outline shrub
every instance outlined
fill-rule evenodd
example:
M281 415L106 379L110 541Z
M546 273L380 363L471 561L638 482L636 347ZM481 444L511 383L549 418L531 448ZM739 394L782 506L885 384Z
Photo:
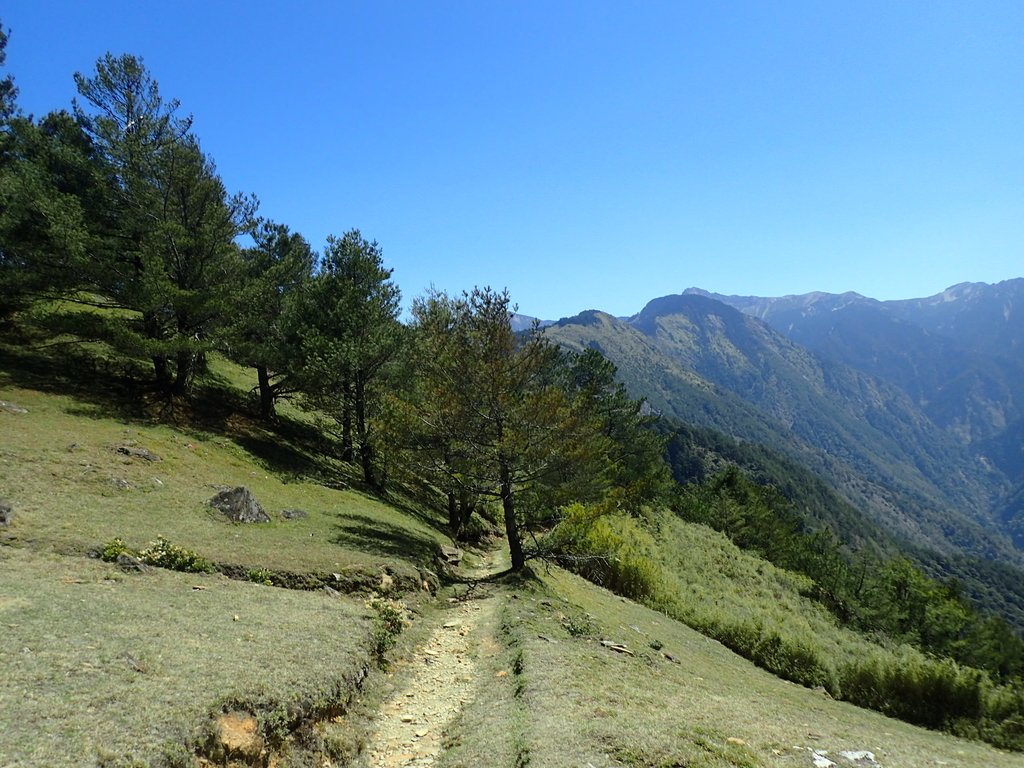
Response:
M641 601L653 600L660 592L663 584L663 576L653 557L654 543L650 534L637 520L623 515L603 514L598 510L575 504L565 508L565 516L553 533L549 542L555 553L556 559L579 575L616 593Z
M263 568L251 569L246 571L246 578L248 581L266 586L274 586L274 575L272 571Z
M832 694L838 694L838 685L834 672L821 658L816 650L802 640L782 636L777 631L767 629L758 622L746 622L738 624L718 624L707 627L705 631L730 649L761 667L783 678L808 687L822 686Z
M114 538L105 544L100 551L100 558L106 562L112 562L116 561L119 555L124 554L134 555L134 553L121 538Z
M139 553L139 558L147 564L172 570L188 572L210 573L215 571L213 564L195 552L173 544L161 536Z
M569 615L562 617L561 624L572 637L587 637L593 635L596 629L594 622L588 615Z
M983 719L988 691L990 684L986 676L977 670L962 667L951 661L926 658L911 651L903 655L854 661L841 670L841 685L844 698L852 702L916 724L935 729L950 728L958 721L978 723Z
M380 665L386 668L386 653L395 645L397 636L410 624L408 609L401 601L375 596L366 601L365 606L376 613L373 634L373 651Z

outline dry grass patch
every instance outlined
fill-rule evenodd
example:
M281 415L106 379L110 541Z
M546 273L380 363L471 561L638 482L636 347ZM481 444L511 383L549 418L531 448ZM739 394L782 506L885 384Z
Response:
M4 653L0 655L0 764L7 768L49 765L127 764L134 759L145 765L167 755L182 755L181 745L202 734L210 715L223 701L262 707L257 713L266 732L271 734L291 705L339 699L363 676L370 653L372 620L361 602L322 594L273 589L207 576L155 570L130 576L99 562L0 547L0 631L4 638Z
M1020 756L919 728L829 698L823 694L776 678L682 624L635 603L626 601L556 568L542 575L544 589L568 599L568 604L509 603L508 624L522 654L523 703L528 714L531 766L591 765L744 767L812 765L809 748L828 750L834 757L840 750L871 750L883 766L909 768L945 766L1007 768L1020 765ZM575 609L593 621L593 633L587 638L558 633L565 621L560 617ZM635 655L621 654L599 644L602 637L626 645Z

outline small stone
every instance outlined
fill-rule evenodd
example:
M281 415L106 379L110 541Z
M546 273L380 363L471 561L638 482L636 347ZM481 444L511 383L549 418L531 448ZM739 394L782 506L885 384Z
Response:
M160 457L144 448L139 448L128 445L122 445L115 450L121 454L133 458L137 458L152 462L161 461Z
M285 520L291 520L304 519L308 517L308 513L304 510L300 509L282 509L280 513L281 518Z
M125 552L121 552L117 556L115 561L122 571L129 573L133 572L140 573L148 571L150 567L137 558Z
M24 414L28 413L28 409L16 405L7 401L0 400L0 410L1 410L16 414Z
M440 555L442 562L448 565L455 566L459 565L463 557L463 552L460 548L448 545L440 545Z
M410 715L405 715L400 719L404 723L411 723L415 721L414 717Z
M461 626L461 622L457 621L450 621L443 624L443 628L448 629L455 628Z
M240 621L240 617L238 614L234 614L236 615L233 615L233 621L237 622Z

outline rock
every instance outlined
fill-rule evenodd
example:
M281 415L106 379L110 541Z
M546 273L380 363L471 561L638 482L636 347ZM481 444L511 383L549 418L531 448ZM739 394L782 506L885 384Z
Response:
M152 462L161 461L160 457L144 448L139 448L127 445L123 445L116 448L117 453L128 456L132 458L137 458Z
M440 545L440 559L443 564L454 567L460 564L464 554L460 548L448 545Z
M449 545L440 545L439 549L435 557L435 562L439 571L450 574L454 572L459 566L463 558L463 550L455 546Z
M110 479L111 484L120 490L133 490L134 486L128 481L122 478L112 477Z
M22 407L6 401L0 400L0 410L16 414L23 414L28 413L28 410Z
M14 518L14 512L12 504L5 499L0 499L0 526L9 526Z
M269 517L248 489L242 485L219 493L210 500L210 505L221 512L233 522L240 523L262 523L271 522Z
M858 750L854 751L840 751L838 755L856 766L863 768L881 768L880 764L877 762L873 753L866 750Z
M439 576L434 572L427 569L421 569L417 572L420 583L420 587L423 591L431 593L436 593L440 585Z
M150 567L137 558L125 552L121 552L116 558L115 563L120 567L122 571L129 573L133 572L140 573L148 571Z
M280 517L285 520L289 520L304 519L308 517L308 513L301 509L283 509L280 513Z
M123 654L123 658L130 668L136 672L143 674L147 671L144 665L129 653Z
M634 652L624 645L610 640L603 640L599 641L601 645L609 649L622 654L630 656L634 656Z

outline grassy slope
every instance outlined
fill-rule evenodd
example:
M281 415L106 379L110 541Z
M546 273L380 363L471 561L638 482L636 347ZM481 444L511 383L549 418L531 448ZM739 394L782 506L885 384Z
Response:
M161 534L214 560L301 571L358 567L412 567L443 538L435 518L390 507L355 491L330 489L310 479L297 459L284 468L251 425L223 423L217 429L179 428L112 415L100 399L41 392L0 368L0 398L28 409L28 413L0 412L0 494L15 503L15 525L0 533L0 624L7 652L0 654L0 766L82 765L107 756L115 764L159 762L161 752L196 732L225 698L278 703L329 697L370 662L371 619L361 599L282 590L206 576L157 571L131 576L81 555L117 535L138 547ZM906 725L838 703L764 673L683 625L552 569L507 601L477 699L468 707L445 762L449 765L623 765L807 765L810 754L792 746L874 749L885 765L1018 765L1021 758ZM764 611L767 603L779 603L804 622L786 575L731 551L721 537L691 526L686 548L708 559L689 558L694 606L735 602L737 610ZM249 484L275 520L263 526L231 526L204 506L218 485ZM115 453L128 440L159 455L163 461L150 463ZM641 652L637 658L619 656L597 644L596 637L612 637ZM276 512L285 507L309 511L306 520L281 521ZM671 663L646 645L656 638L680 663ZM591 637L573 637L563 626L567 616ZM731 575L702 581L711 572Z
M556 568L543 573L534 589L507 601L497 633L503 644L487 659L488 674L451 738L452 746L440 763L445 768L467 768L480 765L558 768L569 765L709 768L813 765L810 749L827 750L834 759L841 750L871 750L883 766L909 768L942 765L964 768L1020 766L1021 757L916 727L830 699L823 694L780 680L744 661L718 643L661 614L607 592ZM625 656L600 645L602 638L625 644L637 655ZM585 635L574 636L565 627L571 623L590 627Z
M102 757L149 761L193 737L217 702L232 698L253 702L262 695L281 702L333 696L333 686L345 687L362 675L370 652L370 613L356 600L330 598L324 594L267 588L224 578L162 571L130 576L109 565L77 557L62 557L21 548L0 550L0 612L5 646L0 693L0 766L88 765Z
M240 415L185 428L132 417L130 407L95 391L76 392L76 397L27 387L26 370L10 364L0 366L0 398L28 412L0 409L0 496L14 504L15 523L0 531L0 628L6 650L0 657L0 766L87 765L105 758L111 765L160 763L161 755L209 727L209 715L228 699L246 702L265 719L290 702L341 702L372 660L373 623L362 597L284 590L208 575L180 574L157 569L132 575L83 556L116 536L138 549L161 535L214 561L275 570L336 572L355 569L372 574L388 570L414 574L444 540L440 519L416 510L403 511L357 491L333 489L320 483L339 476L313 464L283 435L266 434ZM206 505L219 486L247 485L273 518L267 525L231 525ZM162 458L155 463L116 452L123 445L145 448ZM305 519L283 520L278 513L285 508L307 511ZM242 370L227 370L234 379L244 379Z

